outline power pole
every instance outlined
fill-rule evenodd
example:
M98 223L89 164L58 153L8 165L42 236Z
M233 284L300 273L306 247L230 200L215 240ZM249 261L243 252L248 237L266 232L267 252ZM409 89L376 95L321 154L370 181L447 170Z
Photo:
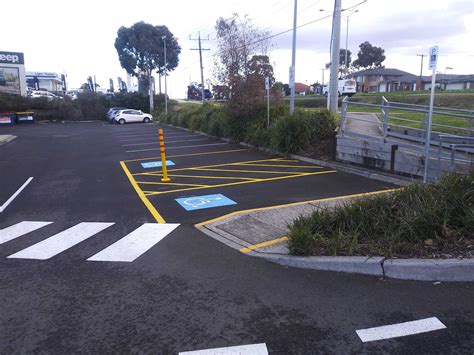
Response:
M333 17L333 29L331 45L331 59L330 76L330 80L328 100L328 107L330 111L334 113L337 112L338 106L338 75L339 61L340 41L341 19L341 0L335 0L335 5Z
M164 43L164 66L165 72L164 70L165 80L165 114L168 114L168 104L167 85L167 67L166 48L166 36L162 36L162 39Z
M290 69L290 84L289 82L291 92L290 95L290 115L292 115L294 111L294 107L295 85L295 63L296 41L296 36L297 14L297 0L294 0L294 12L293 31L292 54L292 63Z
M420 76L420 80L419 89L420 91L422 86L422 82L423 66L423 59L425 55L426 54L418 54L416 55L421 57L421 63Z
M202 56L202 51L205 50L211 50L208 48L202 48L201 45L201 41L204 40L209 40L209 35L207 39L201 39L200 34L200 32L198 32L198 38L196 39L191 38L191 36L188 38L191 40L197 40L198 42L198 48L191 48L191 50L198 50L199 52L200 63L201 79L201 93L202 103L204 104L205 97L204 96L204 80Z

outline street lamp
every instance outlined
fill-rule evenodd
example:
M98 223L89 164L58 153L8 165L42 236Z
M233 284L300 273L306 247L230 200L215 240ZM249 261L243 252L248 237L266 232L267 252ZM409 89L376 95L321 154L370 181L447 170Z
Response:
M345 63L344 61L345 67L345 73L347 73L348 69L348 37L349 21L350 17L355 13L360 11L358 9L354 9L347 15L340 15L345 18L346 22L346 33L345 52ZM320 12L326 12L331 13L333 12L329 11L323 9L319 9ZM344 10L345 9L341 10L344 11Z
M165 83L165 114L169 113L168 112L168 105L167 86L167 67L166 48L166 36L163 36L161 37L164 43L164 65Z

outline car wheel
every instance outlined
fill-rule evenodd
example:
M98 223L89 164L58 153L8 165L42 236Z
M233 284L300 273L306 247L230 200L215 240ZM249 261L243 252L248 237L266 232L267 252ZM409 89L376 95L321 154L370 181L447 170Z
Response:
M119 120L118 123L122 125L125 124L125 120L123 118Z
M150 118L146 117L145 117L143 121L145 123L150 123Z

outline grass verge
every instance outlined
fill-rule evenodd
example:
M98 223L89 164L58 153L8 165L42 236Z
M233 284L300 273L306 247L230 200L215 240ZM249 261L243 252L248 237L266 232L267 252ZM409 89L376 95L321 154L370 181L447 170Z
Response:
M474 257L474 168L467 177L448 173L439 183L431 185L414 184L395 192L340 204L333 208L325 207L319 209L308 217L300 217L289 226L289 252L294 255L371 256L380 256L402 258L429 258Z

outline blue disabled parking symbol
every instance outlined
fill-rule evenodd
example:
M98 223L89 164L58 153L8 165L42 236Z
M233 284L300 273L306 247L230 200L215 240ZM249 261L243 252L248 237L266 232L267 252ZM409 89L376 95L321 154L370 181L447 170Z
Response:
M217 207L238 204L232 200L221 194L214 194L212 195L196 196L176 199L177 202L187 211Z
M162 162L160 161L151 161L153 162L149 162L141 163L141 164L143 168L153 168L162 167ZM175 164L175 163L169 160L166 160L166 166L174 166Z

